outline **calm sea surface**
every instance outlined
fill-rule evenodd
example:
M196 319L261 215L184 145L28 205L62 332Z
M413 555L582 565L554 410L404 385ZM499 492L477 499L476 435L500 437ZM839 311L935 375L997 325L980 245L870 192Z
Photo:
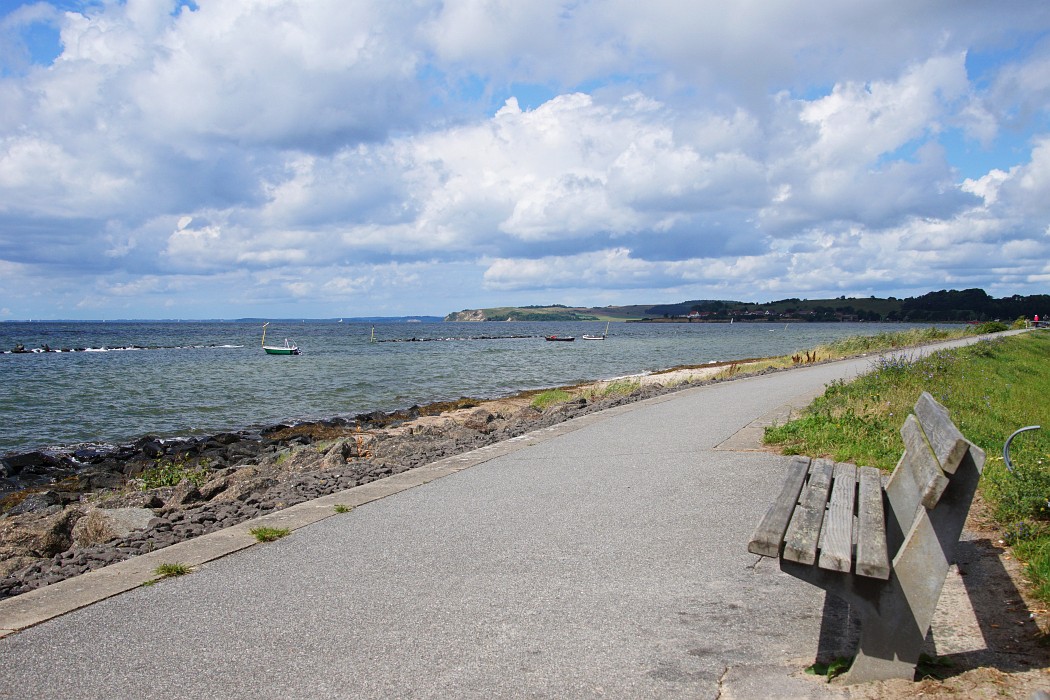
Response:
M266 343L280 344L286 336L302 348L302 356L267 356L261 349L261 324L238 322L0 322L0 453L88 442L124 443L146 434L165 436L205 434L291 421L354 415L375 410L390 410L460 397L493 398L521 391L626 375L684 365L792 353L840 337L906 329L901 324L613 324L605 341L583 341L582 334L602 334L605 323L403 323L374 325L377 342L370 344L371 324L307 321L270 324ZM90 351L16 354L9 351L19 343L28 349L86 348ZM574 343L545 342L548 334L576 335Z

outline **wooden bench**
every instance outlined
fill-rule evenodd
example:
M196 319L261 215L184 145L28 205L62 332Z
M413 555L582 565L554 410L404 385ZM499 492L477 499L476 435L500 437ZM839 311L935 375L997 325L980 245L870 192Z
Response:
M779 558L781 570L845 600L862 623L858 653L844 681L854 683L893 678L912 678L985 461L984 451L966 440L950 419L947 410L924 391L901 429L906 451L885 483L877 469L802 457L794 458L780 493L758 525L747 549L754 554Z

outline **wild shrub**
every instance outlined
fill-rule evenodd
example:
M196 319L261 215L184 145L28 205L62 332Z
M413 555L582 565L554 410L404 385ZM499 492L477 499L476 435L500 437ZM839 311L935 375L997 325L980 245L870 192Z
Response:
M198 487L208 480L209 474L206 463L192 464L185 458L175 458L177 459L158 460L154 466L143 471L140 477L143 489L149 489L174 486L180 483L184 480L188 480Z

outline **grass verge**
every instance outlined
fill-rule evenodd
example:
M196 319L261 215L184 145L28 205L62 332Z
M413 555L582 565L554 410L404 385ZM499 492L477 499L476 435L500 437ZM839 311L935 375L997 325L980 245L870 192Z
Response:
M1024 564L1037 599L1050 604L1050 428L1023 433L1010 447L1015 473L1007 472L1002 455L1003 442L1018 428L1040 423L1050 416L1050 333L1037 331L916 358L906 349L874 361L870 372L851 382L835 382L794 421L767 429L764 442L781 447L785 453L819 456L892 470L904 447L898 431L921 391L927 391L947 408L963 434L986 451L988 457L980 487L1007 544L1014 546L1014 553Z
M722 380L759 373L772 369L784 369L803 364L847 358L865 354L921 345L1007 329L1003 324L984 324L980 326L958 326L943 328L917 328L906 331L849 337L810 349L800 349L790 355L742 360L727 363L722 370L709 377L714 380ZM591 402L611 396L631 394L643 385L635 377L583 385L562 387L535 392L530 405L540 411L581 398ZM667 373L681 370L710 368L711 364L670 368ZM665 372L656 372L654 377L658 378Z
M554 389L541 392L534 397L530 406L542 411L554 405L567 402L573 398L573 394L563 389Z
M623 396L627 396L638 390L641 386L640 380L628 378L596 383L583 389L581 393L588 401L597 401L605 398Z

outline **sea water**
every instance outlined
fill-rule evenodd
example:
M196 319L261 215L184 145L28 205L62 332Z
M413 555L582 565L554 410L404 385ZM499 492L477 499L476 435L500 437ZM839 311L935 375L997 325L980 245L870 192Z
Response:
M613 323L605 341L583 340L583 334L602 335L606 323L343 323L331 321L274 322L267 328L267 344L281 345L286 337L302 349L301 356L266 355L261 346L262 324L244 322L33 322L0 322L0 454L92 442L119 444L149 434L164 437L198 435L290 422L392 410L463 397L494 398L522 391L638 374L679 366L795 353L841 337L906 330L906 324L803 323L787 324ZM576 336L575 342L546 342L545 335ZM11 353L17 347L71 351Z

